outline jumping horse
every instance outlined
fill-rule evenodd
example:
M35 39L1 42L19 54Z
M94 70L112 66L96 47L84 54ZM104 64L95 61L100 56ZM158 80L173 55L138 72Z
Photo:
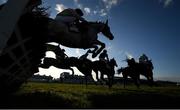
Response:
M125 87L126 81L128 76L132 78L136 86L139 88L140 84L140 75L142 75L146 77L148 81L150 86L152 86L154 84L153 77L153 66L151 60L147 61L147 63L138 63L130 59L127 59L128 67L118 69L117 72L119 74L121 74L122 73L124 81L124 89Z
M48 24L49 34L48 41L51 42L56 42L64 46L72 48L78 48L85 49L94 48L92 56L94 59L105 47L105 43L102 42L98 40L98 33L100 33L100 32L105 36L111 40L115 39L114 38L113 34L111 33L110 28L108 25L108 20L106 20L106 23L100 22L89 22L86 27L87 27L87 29L81 32L71 32L68 27L65 23L61 22L51 19L49 19L49 26ZM98 49L98 44L101 47L99 48Z

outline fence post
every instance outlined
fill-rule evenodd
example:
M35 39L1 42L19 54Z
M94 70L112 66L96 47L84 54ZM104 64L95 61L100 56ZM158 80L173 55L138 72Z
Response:
M6 43L11 36L12 33L24 9L29 0L8 0L4 7L0 11L0 52L6 45Z

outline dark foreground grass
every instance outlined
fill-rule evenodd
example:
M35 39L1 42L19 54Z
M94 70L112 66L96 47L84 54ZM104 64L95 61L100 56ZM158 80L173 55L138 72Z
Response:
M0 108L180 108L180 87L171 86L157 87L153 87L143 86L139 89L132 85L128 86L125 90L121 85L115 85L112 89L108 89L108 87L99 85L98 86L94 85L88 85L87 89L85 85L73 84L69 84L47 83L27 83L22 86L18 92L8 96L1 96L1 99Z

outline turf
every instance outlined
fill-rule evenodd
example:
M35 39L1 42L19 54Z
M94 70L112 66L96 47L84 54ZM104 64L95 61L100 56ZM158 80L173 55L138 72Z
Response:
M115 85L110 89L106 86L101 85L95 86L97 85L90 85L86 86L81 84L71 84L49 83L34 83L30 82L26 84L23 84L19 91L13 94L6 96L1 97L0 109L1 108L150 108L148 109L155 108L180 108L180 87L174 86L165 86L151 87L143 85L139 89L137 88L133 85L129 85L124 89L122 85Z

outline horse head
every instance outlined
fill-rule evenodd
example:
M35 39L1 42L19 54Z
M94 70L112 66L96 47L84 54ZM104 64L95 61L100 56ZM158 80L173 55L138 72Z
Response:
M110 63L113 67L116 66L117 67L118 66L115 59L113 57L110 61Z
M103 35L104 35L110 39L111 40L115 39L114 38L113 34L111 33L110 28L108 24L108 20L105 21L107 22L102 24L104 24L104 26L101 31Z

